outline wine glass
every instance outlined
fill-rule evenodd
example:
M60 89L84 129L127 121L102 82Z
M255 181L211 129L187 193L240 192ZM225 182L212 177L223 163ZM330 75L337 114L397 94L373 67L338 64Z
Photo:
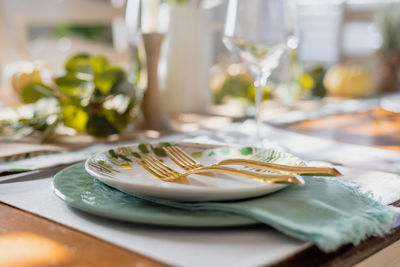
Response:
M247 66L251 74L254 78L254 84L256 89L255 100L256 138L256 142L261 142L260 133L260 126L261 122L260 113L260 105L263 98L263 90L271 73L279 64L281 56L289 49L295 49L298 43L297 32L294 23L294 14L295 2L287 0L229 0L225 24L223 40L226 47L232 52L238 55Z

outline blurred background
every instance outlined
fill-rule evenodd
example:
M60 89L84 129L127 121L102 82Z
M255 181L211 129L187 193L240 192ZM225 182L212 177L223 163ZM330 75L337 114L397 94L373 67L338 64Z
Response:
M269 106L287 109L312 107L332 98L364 98L397 91L400 44L398 29L400 25L400 8L397 0L297 0L296 18L301 38L300 46L283 57L280 67L276 69L264 91L264 100L273 99ZM28 82L38 79L45 83L46 78L64 74L64 63L76 54L87 53L94 56L101 55L127 72L129 80L139 91L144 88L143 78L145 73L143 51L134 26L134 5L124 0L1 0L0 5L0 56L2 104L13 105L20 103L18 95ZM238 58L227 50L221 41L227 4L225 0L170 0L163 2L169 15L161 23L166 24L166 40L163 45L159 67L160 85L167 103L166 107L170 113L181 112L218 112L236 116L249 116L253 114L254 90L251 76ZM168 105L168 97L174 94L168 89L170 76L179 74L196 85L194 89L206 99L197 106L195 102L187 106ZM185 93L191 85L187 85L178 89ZM179 57L173 52L171 46L182 53ZM228 106L233 108L217 109L219 105ZM172 63L180 61L180 67Z

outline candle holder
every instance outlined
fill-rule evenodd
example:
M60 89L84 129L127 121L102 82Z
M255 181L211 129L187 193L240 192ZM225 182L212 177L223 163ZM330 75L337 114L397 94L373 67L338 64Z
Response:
M168 115L162 102L162 96L159 89L158 74L158 65L160 54L161 46L163 42L165 34L166 17L159 14L168 7L164 0L128 0L126 11L126 22L128 31L130 34L130 41L135 46L139 46L143 44L146 59L147 75L147 87L144 93L142 108L144 119L140 124L142 128L156 130L165 132L172 130Z
M144 127L148 129L163 131L170 131L172 128L166 111L164 108L158 82L158 65L161 47L165 35L160 33L144 33L142 36L146 58L147 72L147 87L145 91L142 106L144 118Z

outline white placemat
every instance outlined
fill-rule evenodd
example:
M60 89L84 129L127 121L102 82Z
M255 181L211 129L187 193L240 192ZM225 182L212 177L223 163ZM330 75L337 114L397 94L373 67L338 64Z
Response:
M84 213L70 208L53 194L51 187L51 177L44 177L40 180L6 183L4 178L0 184L0 200L9 204L53 220L118 245L172 265L187 266L252 266L269 264L287 257L310 245L287 237L264 225L247 227L240 227L220 229L195 229L158 227L127 223L102 218ZM386 204L390 203L400 198L400 176L396 174L373 170L386 168L395 173L399 173L398 169L400 165L400 153L359 146L349 145L301 135L265 126L262 130L265 145L289 151L306 159L315 159L333 161L354 166L339 169L345 174L343 178L360 184L364 190L373 192L375 198ZM172 141L215 142L249 144L250 137L254 131L254 123L250 121L243 124L234 124L221 131L201 131L188 135L186 139L181 136L170 136L163 139ZM369 163L369 170L356 167Z
M81 212L69 207L52 192L51 183L52 177L43 179L17 183L4 184L0 185L0 200L6 203L42 216L92 235L120 246L175 266L259 266L276 261L292 254L308 245L279 233L265 225L246 227L200 229L159 227L128 223L103 218Z

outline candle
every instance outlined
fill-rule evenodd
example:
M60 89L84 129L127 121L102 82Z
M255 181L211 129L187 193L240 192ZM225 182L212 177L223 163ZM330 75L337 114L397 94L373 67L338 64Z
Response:
M159 10L160 0L142 0L141 19L141 24L142 32L145 33L151 33L158 32L158 14Z

